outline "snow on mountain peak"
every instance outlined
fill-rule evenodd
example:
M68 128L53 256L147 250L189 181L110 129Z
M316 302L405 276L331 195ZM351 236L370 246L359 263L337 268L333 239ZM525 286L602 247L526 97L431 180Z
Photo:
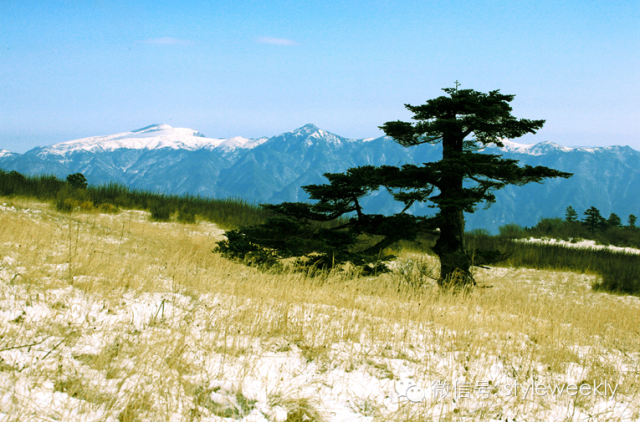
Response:
M154 125L147 126L143 128L131 131L133 132L131 133L136 133L151 132L155 131L173 129L172 127L166 124L152 124Z
M151 150L165 148L187 150L191 150L221 148L227 150L238 148L252 148L264 142L267 138L253 139L235 137L228 139L207 138L203 133L186 128L175 128L166 124L155 124L129 132L125 132L112 135L91 137L59 143L48 147L41 148L39 154L47 154L66 155L71 153L84 151L93 152L113 151L119 149L139 149Z
M323 130L319 128L313 124L307 124L289 133L291 133L295 137L300 137L305 138L307 143L313 142L310 138L321 139L329 143L335 144L339 144L343 141L347 141L347 139Z
M556 151L568 152L574 150L575 148L566 147L547 141L534 144L521 144L505 139L501 139L501 141L504 145L500 150L507 152L527 154L532 155L541 155Z
M227 139L223 144L222 147L227 149L240 148L246 148L248 149L253 148L267 141L270 138L264 137L255 139L251 139L245 138L238 136Z
M511 141L507 139L500 139L504 147L500 148L501 150L509 152L528 153L530 152L530 149L536 144L522 144Z
M293 133L297 135L307 135L315 132L319 130L319 128L313 124L309 123L299 128L294 130Z

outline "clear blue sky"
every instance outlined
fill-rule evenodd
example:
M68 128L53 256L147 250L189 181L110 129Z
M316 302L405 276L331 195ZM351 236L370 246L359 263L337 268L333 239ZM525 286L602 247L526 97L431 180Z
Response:
M382 136L378 126L387 121L411 118L402 104L422 104L459 80L464 88L515 94L514 116L548 121L539 134L516 140L525 143L551 141L564 145L628 145L640 150L640 0L562 1L528 0L348 1L164 1L74 0L58 1L0 0L0 148L22 153L35 146L132 130L155 123L196 129L211 137L273 136L310 123L342 136L356 138Z

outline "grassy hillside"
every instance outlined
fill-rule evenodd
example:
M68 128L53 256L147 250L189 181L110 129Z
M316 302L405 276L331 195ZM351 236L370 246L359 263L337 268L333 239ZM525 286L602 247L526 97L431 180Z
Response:
M512 239L505 236L491 236L485 233L476 231L467 235L467 245L469 249L501 250L510 253L509 259L499 264L501 266L570 271L581 273L598 275L598 281L594 284L594 288L605 291L627 294L640 295L640 254L632 254L603 248L599 249L587 247L577 244L564 244L540 242L535 243L526 241L526 239Z
M422 254L402 253L393 272L372 279L341 272L311 278L299 273L265 273L228 261L211 252L222 233L218 226L201 220L196 224L151 222L149 212L133 210L116 213L58 213L50 205L16 197L0 199L0 420L129 421L220 421L224 420L287 421L441 421L569 420L620 421L640 418L640 334L640 298L594 292L595 275L507 267L476 271L479 287L465 295L440 291L427 277L436 275L437 262Z
M97 186L90 185L85 189L74 189L63 180L48 175L26 176L16 172L7 172L0 169L0 195L24 197L54 202L58 210L65 211L80 209L87 211L95 209L105 212L115 212L119 209L129 209L150 210L153 218L159 221L166 221L174 217L185 222L193 222L196 215L205 220L216 223L223 228L232 228L244 225L260 224L270 214L257 205L248 203L240 199L215 199L189 195L169 195L138 190L114 183Z
M214 223L225 230L245 225L254 225L262 223L271 214L257 205L247 203L239 199L214 199L188 195L170 195L141 191L114 184L79 189L53 176L25 176L19 173L0 170L0 195L13 197L34 198L52 202L58 211L70 211L115 213L123 209L148 210L153 221L178 221L184 223L195 223L196 218ZM590 234L586 227L578 222L569 223L559 219L541 219L537 225L531 228L509 225L500 228L501 236L490 236L486 231L478 230L468 234L467 242L470 249L509 250L512 254L509 260L501 265L532 268L566 270L597 274L600 278L595 287L601 290L620 293L640 295L640 256L609 252L565 248L555 245L515 243L511 240L532 236L550 236L566 239L578 239L582 236L596 239L599 243L632 246L640 245L640 230L634 227L610 227L603 231ZM419 242L411 244L404 242L393 247L398 251L407 250L427 252L435 239L425 238ZM332 225L345 223L340 220L323 224Z

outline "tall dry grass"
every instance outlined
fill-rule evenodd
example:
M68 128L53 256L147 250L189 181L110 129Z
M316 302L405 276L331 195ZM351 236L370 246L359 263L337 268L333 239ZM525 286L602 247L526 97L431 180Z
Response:
M432 257L404 252L397 263L399 271L373 278L342 271L309 276L294 272L264 273L223 259L211 251L222 233L215 225L204 222L194 225L148 222L148 214L133 210L114 215L91 213L60 214L47 205L24 200L0 198L0 249L3 311L13 312L11 322L0 327L0 373L5 379L0 395L13 394L10 421L31 415L26 395L50 382L54 391L65 394L88 415L97 412L106 420L198 420L213 416L239 418L249 415L260 402L241 381L263 377L268 401L273 409L287 409L289 420L331 420L321 396L329 375L365 371L377 380L398 380L408 368L417 380L489 379L495 366L519 381L560 379L573 367L581 367L578 382L606 379L619 385L619 399L638 415L640 328L640 305L637 298L597 293L590 288L596 277L572 273L506 268L477 271L478 288L463 295L441 290L429 280L438 264ZM353 398L354 409L377 420L451 420L463 416L473 420L488 420L514 408L526 421L557 405L588 411L596 405L591 397L579 397L568 404L552 397L534 403L521 397L506 399L495 396L481 403L427 401L404 406L389 414L373 399ZM281 377L263 371L286 356L297 362L278 367ZM7 378L25 386L20 392L7 387ZM233 398L232 403L214 402L215 393ZM227 386L219 380L241 380ZM42 418L53 410L40 408ZM432 419L437 409L440 419Z
M598 280L593 287L599 290L615 293L640 295L640 255L608 250L603 250L587 248L571 248L556 244L552 244L525 242L512 239L505 236L491 236L486 233L467 233L467 244L470 249L501 250L509 253L509 258L504 262L499 264L514 267L524 267L540 269L568 271L598 275Z
M52 175L24 175L14 171L8 173L0 168L0 196L32 198L42 201L53 201L59 211L86 210L97 209L104 212L115 212L118 208L150 210L154 219L161 221L169 220L171 215L177 214L177 218L183 222L192 222L196 214L203 219L214 222L225 228L233 228L243 225L253 225L262 223L271 213L254 204L249 203L239 198L227 198L221 199L197 196L188 194L178 195L145 191L128 187L118 183L110 183L102 185L89 185L87 189L75 189L64 181Z

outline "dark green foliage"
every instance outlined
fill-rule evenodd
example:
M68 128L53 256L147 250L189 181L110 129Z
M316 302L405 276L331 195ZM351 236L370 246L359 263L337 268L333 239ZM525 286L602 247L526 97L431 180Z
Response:
M90 185L85 189L70 189L70 184L53 176L25 176L15 171L7 172L0 169L0 195L5 196L16 195L54 202L55 206L62 211L72 211L76 209L97 209L104 212L115 212L119 209L149 209L153 203L163 204L169 208L170 215L183 209L185 222L191 222L191 216L199 215L204 220L213 222L226 229L246 225L261 224L272 213L255 205L247 203L239 199L214 199L188 195L166 195L132 189L122 185L113 183L97 186Z
M601 276L601 280L594 285L594 289L618 293L625 293L640 296L640 259L635 255L616 254L612 253L607 258L601 257L602 263L598 263L598 272Z
M541 166L518 166L517 160L505 159L498 155L476 153L481 149L491 144L503 147L502 138L517 138L529 133L534 133L543 126L544 120L518 119L511 115L512 108L509 104L515 96L501 94L499 90L483 93L468 89L461 90L457 87L444 89L448 95L429 100L422 106L405 105L414 115L415 123L397 121L385 123L381 128L399 143L407 147L428 144L442 143L444 157L440 161L419 166L411 165L403 166L402 173L394 187L410 191L402 194L406 204L411 201L430 201L440 210L433 221L442 232L433 250L441 260L441 284L455 277L458 284L464 284L473 280L469 269L473 260L465 246L464 235L465 222L463 212L474 213L478 204L483 202L488 206L495 201L495 191L512 184L520 186L533 182L541 182L547 178L568 177L572 175ZM501 255L494 252L486 252L486 257ZM473 139L466 139L473 134Z
M596 208L592 206L584 212L585 217L582 222L588 229L591 234L598 232L604 232L607 227L607 221L601 216L600 211Z
M637 218L635 215L631 214L628 219L628 227L633 228L635 228L635 224L637 220Z
M26 180L26 177L20 173L14 170L8 173L9 178L12 179L18 183L23 182Z
M71 174L67 176L66 180L69 185L75 189L86 189L88 185L88 182L85 176L81 173L74 173L76 174Z
M72 183L68 181L57 193L55 202L55 206L58 211L65 212L70 212L77 210L89 211L94 209L94 205L86 189L86 184L83 189L82 178L78 178Z
M287 257L300 256L325 265L350 261L357 264L374 263L383 258L382 251L400 241L414 241L419 234L440 234L433 250L439 256L441 264L441 284L465 284L473 282L469 267L475 262L485 264L504 257L499 251L475 251L473 257L464 244L464 212L474 212L478 203L495 203L495 191L512 184L520 186L532 182L542 182L545 178L568 177L572 175L544 167L519 166L517 160L505 159L498 155L478 154L479 150L491 144L503 146L501 138L516 138L535 131L543 126L544 120L517 119L511 115L513 95L505 95L496 90L486 94L472 90L460 90L456 87L444 89L447 95L430 100L423 106L406 105L418 123L388 122L380 127L398 143L406 147L443 142L443 158L439 161L421 165L409 164L401 166L364 166L350 169L341 174L326 173L329 184L302 186L314 204L288 203L264 207L282 216L282 220L272 221L258 228L242 227L216 250L238 259L247 259L247 254L259 255L265 263ZM401 212L392 216L366 215L361 208L362 198L380 189L385 189L404 206ZM418 217L406 213L415 202L430 202L432 207L440 209L435 217ZM326 230L310 222L330 222L346 215L351 216L344 225ZM363 247L356 242L362 236L369 240L375 239L374 244ZM240 242L242 248L233 246L233 242Z
M337 263L349 261L362 265L366 263L355 254L347 250L358 241L355 235L345 230L333 230L311 222L292 218L285 216L276 216L268 219L263 225L251 227L245 227L225 233L229 240L220 242L215 251L220 253L229 258L243 260L250 265L265 266L277 266L280 259L296 257L298 264L304 267L311 266L322 268L332 267Z
M538 238L543 237L562 239L574 242L583 239L595 240L598 244L640 248L640 230L634 227L626 226L623 227L619 226L606 224L604 228L600 230L591 231L590 227L582 222L571 222L558 218L541 218L535 226L523 229L522 236ZM592 210L590 213L597 216ZM506 229L500 228L501 232Z
M75 206L75 199L71 190L66 187L59 191L56 197L55 204L56 210L63 212L70 212L74 210Z
M603 233L597 235L595 240L599 243L625 247L629 247L640 248L640 230L636 229L630 229L627 227L610 227Z
M362 197L379 188L387 176L388 167L365 166L348 170L345 174L325 174L331 183L327 185L312 185L303 187L316 202L312 204L290 203L262 206L278 215L258 227L244 227L227 233L227 241L220 242L215 251L229 258L241 260L253 265L274 265L281 259L295 257L298 265L304 267L312 266L322 268L329 268L349 262L359 267L364 273L385 271L386 267L381 262L394 256L382 254L384 250L400 240L414 240L420 232L432 229L431 219L402 213L391 216L364 214L359 204ZM345 214L354 213L351 218L340 218Z
M607 227L620 227L622 226L622 222L620 217L614 213L611 213L608 219L607 220Z
M522 226L514 223L512 223L499 227L499 232L502 237L510 239L520 238L525 235L525 231Z
M151 216L150 216L153 221L158 221L162 222L165 221L169 221L171 217L172 211L171 207L164 201L157 200L150 203L149 209Z
M517 241L506 241L498 236L480 235L473 233L467 233L467 242L477 248L501 250L507 258L502 264L506 266L523 267L552 270L564 270L599 274L601 278L594 288L614 292L640 295L640 255L628 254L604 250L564 247L559 245L532 243Z
M177 217L178 222L185 224L195 224L196 221L195 216L186 206L182 206L178 212Z
M483 266L503 262L512 254L513 248L513 244L508 236L502 235L496 237L491 235L487 230L481 229L477 229L470 232L465 233L465 244L472 260L473 265Z
M578 219L578 215L576 211L570 206L568 206L565 212L565 221L570 222L576 222Z
M535 227L535 232L540 234L542 236L550 237L552 233L556 233L563 227L572 225L572 223L567 223L560 218L540 218L537 223Z
M45 200L51 200L56 198L58 191L64 186L65 182L56 178L55 176L44 175L36 176L25 176L15 171L7 172L0 169L0 195L5 196L14 195L34 197Z

